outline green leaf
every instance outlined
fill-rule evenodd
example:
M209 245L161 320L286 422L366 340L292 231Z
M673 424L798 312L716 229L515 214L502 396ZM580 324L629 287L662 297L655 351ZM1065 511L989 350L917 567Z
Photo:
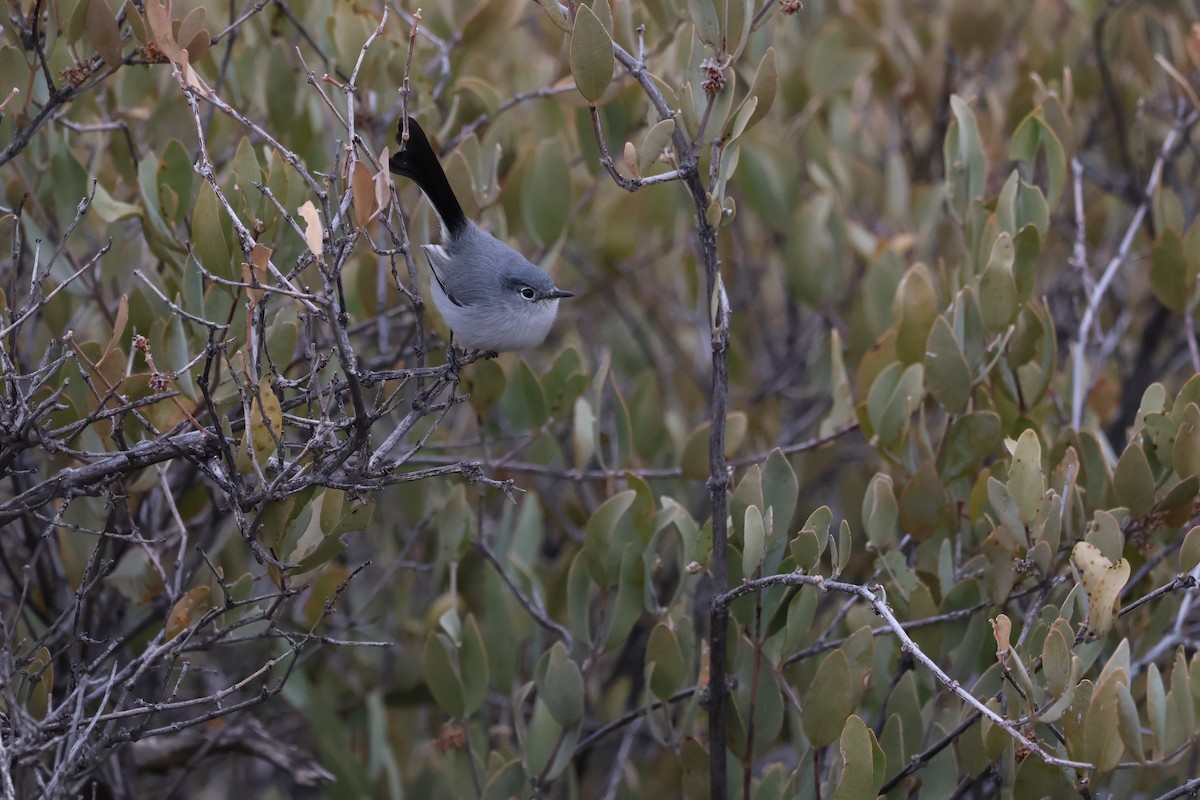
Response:
M850 381L845 367L840 336L836 329L831 329L831 354L830 371L832 406L828 415L821 423L819 434L824 437L844 427L853 423L857 420L852 394Z
M332 488L326 488L319 498L320 509L319 520L320 530L327 535L333 531L342 515L346 497L345 491Z
M923 350L926 381L929 391L948 413L958 414L965 410L970 395L971 385L970 369L949 323L944 316L938 316L929 333L928 341Z
M476 516L466 496L466 490L464 484L456 484L437 513L437 537L439 548L439 557L446 560L457 560L462 556L466 545L471 539L476 525Z
M587 556L585 552L579 551L571 562L567 578L567 596L569 624L572 633L581 641L591 641L591 623L590 604L592 584L589 579Z
M1166 732L1167 728L1167 699L1160 671L1156 663L1151 662L1148 668L1146 686L1146 703L1149 727L1154 745L1154 751L1159 757L1167 752Z
M830 543L831 551L832 577L836 578L845 570L852 552L852 537L848 521L843 518L840 523L838 537Z
M888 446L898 441L907 429L911 416L923 397L924 367L919 362L905 368L898 361L884 368L871 386L867 399L867 415L872 428L881 445Z
M894 492L893 480L889 474L877 473L871 480L863 499L862 512L863 523L869 542L874 546L881 549L894 540L895 528L899 514L899 508Z
M623 547L628 535L618 535L618 526L631 525L624 519L638 494L632 490L626 490L611 497L598 507L586 523L583 552L589 572L594 582L602 588L608 588L615 579L621 553L620 548L613 552L614 546Z
M1052 699L1064 694L1074 677L1072 662L1071 646L1074 642L1067 642L1060 630L1053 628L1047 633L1042 650L1042 663L1043 673L1046 679L1046 688Z
M612 40L597 16L588 6L579 5L577 12L570 47L570 65L577 87L589 104L594 106L606 90L612 78L614 57Z
M1046 488L1045 477L1042 471L1040 441L1035 430L1027 428L1018 439L1010 468L1007 485L1008 493L1016 503L1019 520L1025 525L1032 523L1037 516L1042 503Z
M143 211L141 207L131 204L115 200L112 195L98 182L95 186L95 193L89 210L94 211L106 224L142 215Z
M510 800L514 797L522 797L529 794L527 788L528 784L520 760L514 758L500 765L492 771L484 786L481 800Z
M848 660L844 650L838 649L829 653L822 661L806 692L802 703L804 732L814 747L824 747L838 739L853 708L852 677Z
M1187 477L1200 475L1200 409L1194 404L1189 404L1184 411L1184 421L1180 424L1171 453L1171 463L1177 473L1181 476Z
M1045 156L1048 204L1052 208L1056 205L1066 181L1067 169L1067 158L1065 149L1057 134L1046 122L1043 109L1039 106L1029 113L1015 129L1010 140L1009 151L1010 157L1034 167L1039 151Z
M516 428L528 427L537 428L543 425L548 417L546 396L541 381L524 359L520 359L514 365L508 377L507 385L500 402L500 409L507 423Z
M543 656L539 662L537 682L539 697L545 704L552 717L566 729L576 725L582 717L584 705L584 688L582 674L578 666L570 657L564 644L560 641L554 644Z
M812 624L815 614L818 597L815 587L805 584L792 598L788 606L785 628L784 652L790 652L798 649L812 640L816 634L812 629Z
M718 18L718 11L713 0L688 0L688 9L690 18L695 27L697 39L714 49L720 45L720 24Z
M596 452L597 442L597 428L595 415L587 398L581 396L576 398L572 418L572 434L574 465L577 470L582 470L588 466Z
M489 680L489 662L487 650L477 621L473 614L467 614L461 637L462 641L458 656L461 669L464 706L464 713L468 715L473 713L481 707L486 699Z
M1020 228L1014 238L1014 257L1013 272L1018 304L1026 304L1032 298L1036 284L1038 260L1042 245L1042 237L1037 226L1031 223ZM1031 190L1040 196L1040 192L1035 188Z
M637 168L639 176L646 176L670 143L676 127L675 119L667 119L659 122L647 131L637 152Z
M883 781L875 783L875 769L867 769L867 764L874 764L875 752L879 747L873 733L857 715L852 714L846 720L839 741L839 748L844 766L834 796L836 800L874 800Z
M908 270L897 287L893 310L893 316L897 325L896 350L904 364L918 363L924 360L931 329L938 316L937 295L933 285L932 276L925 265L918 263Z
M947 204L954 219L962 223L969 218L971 206L984 190L988 168L976 119L972 109L957 95L951 95L950 104L953 119L947 129L943 150L943 161L945 165L947 186Z
M991 411L978 411L958 418L953 423L942 450L941 476L948 483L967 474L974 469L999 446L1002 432L1000 417Z
M850 45L846 28L841 20L834 19L826 24L815 34L806 50L804 64L801 73L806 79L814 95L826 99L852 88L860 76L870 73L877 61L876 52L870 48Z
M209 272L219 277L230 279L240 279L240 276L235 276L231 265L231 248L225 237L221 219L222 209L214 192L208 182L203 182L193 212L192 221L193 243L194 252L201 265Z
M54 682L54 669L51 654L47 647L41 646L32 655L24 670L25 674L33 681L28 695L27 706L31 715L38 719L43 719L49 709L49 703Z
M779 76L774 47L768 47L758 65L747 94L739 111L748 107L752 100L756 101L753 109L743 123L743 131L748 130L765 118L773 105L779 81Z
M604 649L608 650L625 641L642 612L645 580L645 570L641 546L634 542L628 542L623 549L618 579L616 599L612 606L609 618L609 626L604 643Z
M1200 562L1200 524L1189 529L1183 540L1179 553L1179 573L1190 573Z
M1121 740L1125 747L1138 762L1145 762L1145 754L1142 740L1141 723L1136 704L1126 683L1117 683L1118 718Z
M548 245L557 241L562 235L571 206L571 187L566 158L561 140L556 136L542 141L537 149L532 167L527 171L522 194L522 215L527 229L534 240L540 245ZM584 12L585 6L581 6L580 17Z
M1149 513L1154 506L1155 494L1155 480L1148 462L1140 444L1135 442L1130 444L1119 459L1113 474L1113 490L1119 503L1128 509L1133 517L1140 518Z
M764 508L769 511L772 521L772 528L768 533L768 537L784 536L791 530L790 526L798 501L799 481L788 459L779 449L775 449L770 454L762 469L762 491Z
M553 718L544 702L540 698L535 701L533 715L526 730L523 752L527 776L543 776L547 780L554 780L570 763L581 727L575 726L565 729Z
M880 559L880 563L891 578L893 585L906 602L919 585L919 580L912 568L908 566L904 554L895 548L886 552Z
M450 654L451 645L442 634L430 634L426 640L422 657L422 672L432 695L440 707L451 717L460 718L464 716L466 708L462 683Z
M547 15L553 24L562 31L566 33L570 33L572 29L569 21L561 9L557 0L535 0Z
M708 476L709 468L709 451L711 427L710 422L705 422L692 431L685 443L680 461L683 469L683 476L688 479L702 479ZM726 419L725 444L724 451L727 458L742 444L748 426L748 416L743 412L731 412Z
M743 538L744 542L742 560L742 575L747 578L752 577L761 564L764 548L766 533L761 509L757 506L752 505L747 508L745 513Z
M1096 686L1086 713L1083 741L1083 751L1085 760L1092 762L1101 773L1111 770L1115 767L1124 751L1119 722L1118 682L1115 675Z
M1183 244L1178 232L1171 228L1166 228L1152 246L1150 256L1150 281L1155 296L1164 306L1177 313L1182 313L1186 310L1190 297L1192 288L1188 283L1188 266Z
M980 278L979 291L983 321L986 328L993 333L999 332L1015 321L1018 311L1016 289L1012 268L1015 258L1015 248L1011 235L1001 232L994 243L987 265Z
M687 678L686 667L677 637L669 627L660 622L653 629L647 642L645 658L647 668L654 666L650 679L650 690L659 700L665 700L681 688Z
M460 385L462 393L467 395L472 406L481 415L494 405L503 395L507 386L507 378L503 370L495 360L485 359L473 363L470 368L463 371Z
M949 499L942 484L932 461L927 461L922 464L902 491L899 506L900 521L904 529L919 541L928 538L946 523L950 517Z
M728 54L735 59L741 54L746 42L754 16L754 0L715 0L714 5L718 10L721 35L720 51Z

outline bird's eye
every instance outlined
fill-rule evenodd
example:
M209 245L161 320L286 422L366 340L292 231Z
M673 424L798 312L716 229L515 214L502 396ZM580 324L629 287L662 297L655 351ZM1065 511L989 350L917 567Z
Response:
M520 291L521 296L527 300L533 301L536 297L536 293L534 289L525 285Z

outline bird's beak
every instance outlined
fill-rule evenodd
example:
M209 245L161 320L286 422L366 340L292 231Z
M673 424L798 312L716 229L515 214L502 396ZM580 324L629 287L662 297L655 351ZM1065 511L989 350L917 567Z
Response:
M547 299L557 299L574 297L576 293L556 288L547 294Z

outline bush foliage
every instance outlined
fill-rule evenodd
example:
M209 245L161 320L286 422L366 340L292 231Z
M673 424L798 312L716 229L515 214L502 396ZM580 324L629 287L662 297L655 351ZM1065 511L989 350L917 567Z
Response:
M0 795L16 797L168 797L244 791L267 797L1175 797L1196 789L1200 670L1193 605L1200 550L1200 350L1194 333L1200 256L1195 125L1200 112L1200 24L1183 4L1110 2L691 0L390 3L266 0L254 3L13 0L0 27ZM548 343L532 353L448 357L418 244L437 240L436 220L413 186L385 169L405 112L434 133L464 209L574 290Z

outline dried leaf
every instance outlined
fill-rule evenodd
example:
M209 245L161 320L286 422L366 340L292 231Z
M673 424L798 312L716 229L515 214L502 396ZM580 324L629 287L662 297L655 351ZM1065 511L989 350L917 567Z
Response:
M259 396L252 401L249 424L250 434L250 443L260 464L264 462L277 451L276 438L283 435L281 406L278 398L272 389L270 377L264 377L259 386Z
M320 257L323 251L324 230L317 210L311 200L306 202L296 210L305 223L305 237L308 248L314 255Z
M117 69L123 63L120 31L117 24L116 18L106 0L87 0L87 25L88 35L106 65L112 69Z
M379 208L376 197L376 183L369 170L363 162L357 160L354 165L352 179L352 187L355 221L359 228L364 228L376 214Z
M201 585L195 587L187 592L174 604L165 627L165 639L169 641L192 625L194 615L208 609L211 591L209 585Z
M1122 557L1115 565L1093 545L1087 542L1078 542L1072 552L1072 562L1081 575L1081 580L1088 599L1088 614L1087 623L1093 634L1103 636L1111 629L1120 607L1120 593L1130 575L1130 563Z
M131 29L134 39L139 43L144 45L151 39L151 35L148 29L147 24L138 7L130 0L126 0L124 6L125 18Z
M176 39L179 43L186 44L190 43L197 33L202 29L206 14L205 8L201 6L197 6L188 13L180 23Z
M1011 639L1012 625L1010 620L1005 614L1001 614L990 621L997 648L996 652L998 658L1002 658L1006 656L1011 648Z
M242 263L242 281L247 284L256 284L263 286L267 284L268 264L273 251L262 244L256 243L250 254L250 263ZM261 300L265 292L259 288L247 288L246 292L251 310L255 308Z
M174 38L169 6L165 7L156 0L146 0L144 5L147 22L151 30L153 42L158 48L170 61L181 66L187 63L187 57Z
M189 39L183 39L181 36L181 42L186 45L185 49L188 55L188 60L189 64L194 64L201 60L208 52L211 46L212 36L208 30L203 28L198 31Z

